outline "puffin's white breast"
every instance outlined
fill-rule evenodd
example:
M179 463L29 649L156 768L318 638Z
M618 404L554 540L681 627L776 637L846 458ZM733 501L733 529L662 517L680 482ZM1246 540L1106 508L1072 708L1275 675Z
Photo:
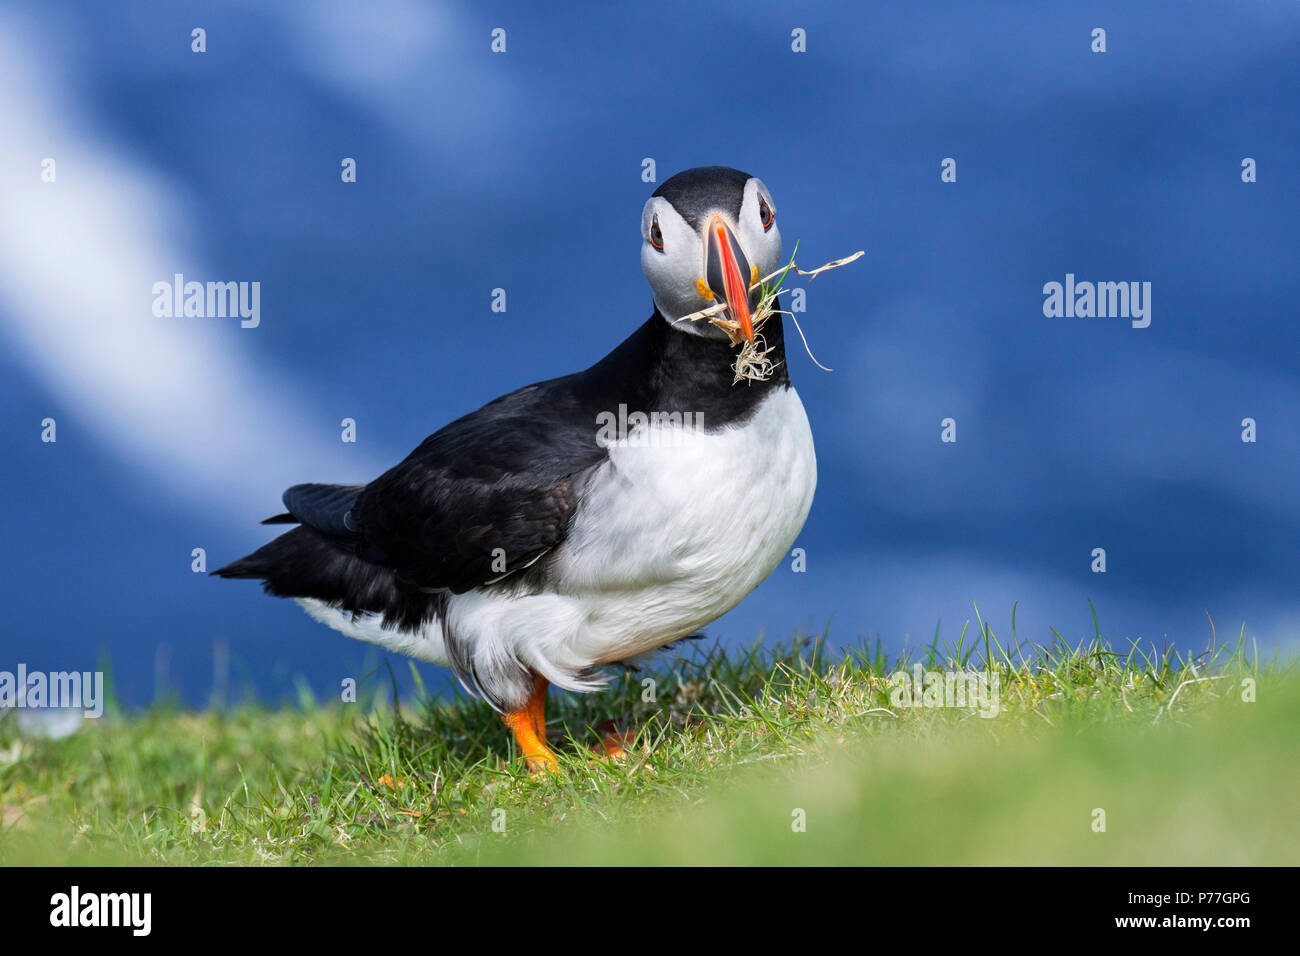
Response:
M809 512L816 484L816 464L811 432L801 401L792 387L773 391L745 423L711 432L652 423L610 448L610 458L593 476L566 541L555 557L556 590L579 600L585 609L585 626L571 649L596 665L643 652L690 633L733 608L774 570L793 544Z

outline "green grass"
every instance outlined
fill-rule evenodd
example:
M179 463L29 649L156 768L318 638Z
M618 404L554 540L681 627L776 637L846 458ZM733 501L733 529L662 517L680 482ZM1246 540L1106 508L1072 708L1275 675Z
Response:
M560 774L531 776L519 765L497 716L475 700L420 700L394 709L379 686L368 703L182 712L162 706L134 716L111 715L60 741L23 738L9 719L0 723L0 863L371 863L1276 864L1300 863L1294 803L1300 784L1294 732L1300 724L1300 685L1292 665L1258 662L1244 639L1194 655L1112 648L1102 639L1007 649L981 623L977 639L930 645L903 665L980 670L999 677L999 714L985 719L968 707L904 707L892 701L888 679L901 663L859 648L842 655L829 641L797 640L785 649L736 651L694 644L666 657L657 670L623 675L602 695L552 694L549 726L563 765ZM629 759L592 761L599 728L611 719L640 735ZM1105 811L1105 833L1093 830L1097 809ZM1253 681L1255 701L1242 700Z

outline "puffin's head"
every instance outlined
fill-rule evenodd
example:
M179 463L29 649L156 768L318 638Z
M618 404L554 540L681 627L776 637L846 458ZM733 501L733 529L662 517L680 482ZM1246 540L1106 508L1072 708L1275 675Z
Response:
M760 293L756 281L776 271L782 263L782 242L775 222L776 206L761 180L728 167L700 167L678 173L660 185L643 208L641 262L659 311L669 323L723 301L727 306L726 317L738 323L743 337L753 339L751 317ZM706 321L675 323L675 328L687 333L726 341L727 333Z

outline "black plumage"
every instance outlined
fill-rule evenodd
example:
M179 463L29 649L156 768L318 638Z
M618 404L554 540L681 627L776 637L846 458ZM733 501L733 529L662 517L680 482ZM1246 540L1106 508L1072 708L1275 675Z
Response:
M723 209L738 219L741 210L746 184L751 177L746 173L728 167L710 166L689 169L676 174L664 182L652 195L666 199L692 228L698 231L703 227L704 217L714 210Z

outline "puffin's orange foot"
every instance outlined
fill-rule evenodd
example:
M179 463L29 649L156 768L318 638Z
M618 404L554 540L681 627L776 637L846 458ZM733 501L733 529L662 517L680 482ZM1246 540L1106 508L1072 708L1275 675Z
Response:
M599 760L620 760L627 756L627 748L631 747L636 737L635 732L630 730L617 730L613 721L608 721L596 729L603 734L601 742L594 750Z
M546 742L545 708L547 683L543 678L537 676L534 691L524 709L507 713L502 716L503 721L512 732L529 769L532 773L551 772L558 770L558 761Z
M529 771L534 774L551 773L558 771L558 762L553 752L543 744L537 753L525 754L526 765Z

